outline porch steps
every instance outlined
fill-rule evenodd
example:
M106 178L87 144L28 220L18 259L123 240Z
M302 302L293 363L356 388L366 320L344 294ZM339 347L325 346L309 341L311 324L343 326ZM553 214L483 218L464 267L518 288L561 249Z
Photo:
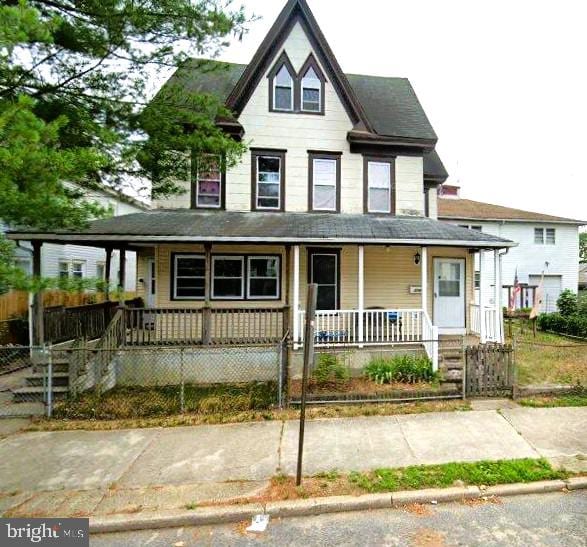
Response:
M11 390L14 403L20 403L43 402L45 395L44 380L45 382L47 364L43 363L36 363L32 368L31 373L24 377L24 386ZM52 390L54 400L62 399L66 397L69 391L69 362L65 359L61 359L52 361Z
M442 376L441 384L445 385L447 384L459 389L462 383L464 362L463 347L463 341L462 336L441 336L439 344L439 366Z

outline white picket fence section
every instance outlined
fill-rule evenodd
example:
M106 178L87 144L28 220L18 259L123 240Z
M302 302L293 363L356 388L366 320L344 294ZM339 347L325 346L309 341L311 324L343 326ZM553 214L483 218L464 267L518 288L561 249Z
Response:
M428 355L433 362L434 370L438 369L438 329L434 327L427 313L420 309L380 309L375 310L320 310L316 312L315 327L315 347L326 347L339 344L355 346L422 343ZM299 333L298 340L294 340L294 344L301 346L304 342L304 331L305 311L299 310L295 319L300 327L295 331Z

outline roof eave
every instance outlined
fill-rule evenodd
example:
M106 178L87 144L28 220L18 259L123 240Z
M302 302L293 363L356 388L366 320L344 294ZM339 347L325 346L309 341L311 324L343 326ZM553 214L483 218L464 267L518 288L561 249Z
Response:
M508 218L486 217L463 216L443 215L439 214L437 219L442 220L467 221L492 222L508 222L531 223L563 224L581 226L587 226L587 221L583 221L570 219L554 219L538 218L530 219Z

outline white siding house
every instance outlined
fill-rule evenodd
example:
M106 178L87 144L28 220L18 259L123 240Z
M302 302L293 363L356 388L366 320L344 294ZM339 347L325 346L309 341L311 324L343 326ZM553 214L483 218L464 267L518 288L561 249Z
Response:
M509 249L503 258L502 287L512 286L517 272L519 283L531 288L524 292L524 300L517 303L517 307L530 307L533 303L533 288L539 284L544 273L544 296L543 311L548 312L556 311L556 299L565 288L577 293L579 281L579 228L584 222L576 220L519 210L460 198L458 188L446 185L440 189L438 201L438 216L440 220L482 231L489 234L515 241L519 246ZM483 263L483 299L485 305L492 305L494 280L493 271L493 257L485 256ZM508 303L508 290L504 287L502 302ZM481 271L478 256L475 261L476 272ZM479 300L479 291L477 287L475 299Z
M46 277L57 277L61 275L76 276L86 278L105 278L105 270L106 254L104 250L99 248L79 245L63 245L48 243L42 247L41 256L41 276ZM113 216L127 215L133 213L142 212L149 209L148 205L127 196L114 191L105 189L92 191L86 195L88 200L97 202L101 205L111 209ZM16 252L16 258L18 265L28 273L32 273L32 246L27 242L19 242ZM125 291L136 291L136 252L126 252L126 274ZM117 279L120 267L119 260L119 251L113 250L112 257L110 280Z

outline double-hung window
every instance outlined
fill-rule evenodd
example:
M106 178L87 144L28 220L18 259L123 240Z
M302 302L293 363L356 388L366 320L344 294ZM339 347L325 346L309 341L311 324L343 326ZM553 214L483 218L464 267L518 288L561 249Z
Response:
M58 268L58 272L59 278L68 278L69 276L69 262L63 261L59 261Z
M236 299L244 299L244 294L245 266L243 256L212 256L212 297L218 299L225 299L229 300Z
M273 106L275 110L288 111L292 111L294 108L294 80L286 64L283 64L274 77L273 98Z
M204 255L192 254L179 254L173 256L173 269L174 273L173 282L173 298L179 300L192 300L203 299L205 295L205 259Z
M59 278L70 278L80 279L84 278L85 274L85 262L81 261L59 261L58 266L58 274Z
M310 66L303 76L301 83L301 105L303 111L316 112L321 112L322 96L322 81L318 76L312 66Z
M313 211L326 211L335 212L340 209L340 155L319 153L310 152L309 159L310 190L309 194L310 198L309 209Z
M394 213L394 190L393 186L394 178L394 164L393 160L384 159L366 158L364 167L365 175L365 212L372 213Z
M274 210L278 211L284 209L284 202L285 152L281 151L265 150L252 150L253 175L252 186L252 210Z
M280 260L279 256L249 256L247 267L248 272L247 291L247 298L263 300L279 298Z
M556 245L556 230L553 228L534 228L534 240L536 244L541 244Z
M223 177L221 156L210 154L200 154L195 160L195 180L193 192L193 206L196 208L214 208L218 209L222 207Z

